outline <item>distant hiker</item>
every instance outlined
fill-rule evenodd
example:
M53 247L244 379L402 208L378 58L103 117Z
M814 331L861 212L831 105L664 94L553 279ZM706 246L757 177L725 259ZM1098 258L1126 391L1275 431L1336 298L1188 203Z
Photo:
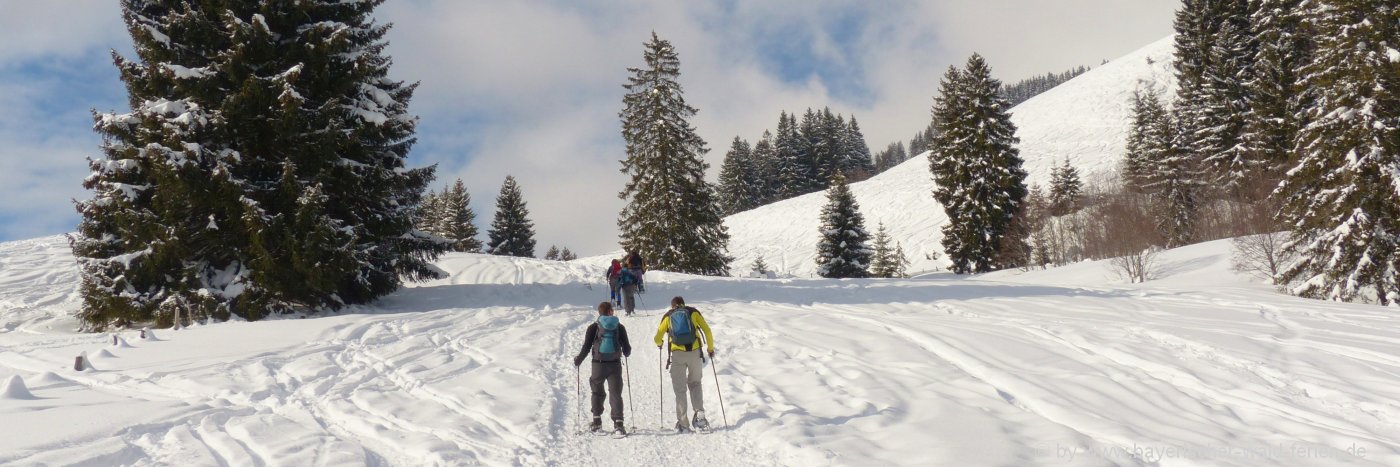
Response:
M610 290L610 300L616 305L622 305L618 282L619 276L623 269L622 262L618 259L613 259L606 273L606 277Z
M612 304L608 302L603 302L598 305L599 318L587 328L582 349L574 360L575 367L580 366L586 356L592 355L591 375L589 380L592 393L591 407L593 417L588 429L595 432L600 430L604 398L608 399L615 432L625 434L623 421L622 380L623 376L622 361L623 357L630 356L631 347L625 328L614 315ZM603 386L606 381L606 393Z
M627 316L631 316L634 314L636 297L640 283L639 276L635 274L629 269L623 269L619 274L617 282L624 309Z
M626 258L625 264L627 268L631 270L636 277L638 282L638 288L639 292L645 292L643 277L646 270L646 264L644 258L635 250L631 250Z
M708 355L712 360L715 353L712 332L699 311L692 307L686 306L682 297L678 296L671 300L671 309L662 318L655 336L655 342L659 350L663 343L663 336L668 337L670 358L668 363L676 401L677 431L690 431L692 426L697 429L708 429L709 423L705 416L701 386L705 359L701 352L701 342L703 338ZM687 420L687 391L695 412L692 420Z

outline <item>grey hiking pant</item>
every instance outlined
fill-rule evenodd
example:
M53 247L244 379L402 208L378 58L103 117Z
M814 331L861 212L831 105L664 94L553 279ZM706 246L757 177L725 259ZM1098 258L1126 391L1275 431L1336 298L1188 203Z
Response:
M635 284L630 284L621 287L622 300L625 312L629 315L633 314L635 309L636 295L638 286Z
M611 420L618 421L624 420L623 413L623 403L621 394L622 388L622 362L596 362L592 363L591 375L589 380L592 392L591 407L593 417L600 417L603 412L603 405L605 396L609 400ZM605 381L607 385L607 390L605 395L604 386Z
M675 394L677 419L681 426L690 427L690 422L687 416L687 400L686 395L688 389L690 401L696 411L704 411L702 389L701 385L703 375L702 350L698 349L690 351L672 351L671 358L670 372L674 394Z

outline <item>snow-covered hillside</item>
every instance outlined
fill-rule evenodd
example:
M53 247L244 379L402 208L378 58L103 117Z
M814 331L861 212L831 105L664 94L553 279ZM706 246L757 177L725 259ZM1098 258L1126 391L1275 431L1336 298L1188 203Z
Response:
M1033 272L1007 271L971 278L940 274L905 280L742 279L651 274L641 316L623 318L636 347L628 372L629 439L577 435L578 378L570 364L597 302L606 297L595 266L455 253L438 262L452 277L401 290L376 305L325 316L159 330L149 341L123 331L116 346L109 335L74 334L61 316L77 307L72 261L60 236L0 245L0 427L0 465L1011 465L1015 464L1126 465L1160 464L1273 465L1400 464L1400 329L1391 311L1371 306L1310 301L1284 296L1227 270L1227 242L1213 242L1165 252L1160 281L1122 285L1101 262ZM649 343L662 302L678 294L703 311L715 330L718 358L704 381L711 421L729 424L710 435L675 435L661 428L671 426L669 384L658 377L659 353ZM93 368L74 372L72 359L86 351Z
M1172 65L1173 41L1170 36L1070 80L1011 109L1013 122L1018 127L1019 147L1032 183L1047 184L1051 168L1067 158L1080 170L1082 179L1091 180L1112 174L1122 156L1131 114L1131 97L1136 89L1153 90L1169 101L1174 84ZM882 220L894 239L901 241L915 271L944 267L940 227L947 221L941 206L932 197L933 185L925 153L868 180L850 185L866 218L866 227L873 232ZM731 268L738 276L746 273L754 260L759 257L781 273L809 278L816 272L815 253L820 210L827 200L821 191L730 216L725 220L731 236L729 248L735 259ZM933 260L927 258L929 252L937 252L941 258Z

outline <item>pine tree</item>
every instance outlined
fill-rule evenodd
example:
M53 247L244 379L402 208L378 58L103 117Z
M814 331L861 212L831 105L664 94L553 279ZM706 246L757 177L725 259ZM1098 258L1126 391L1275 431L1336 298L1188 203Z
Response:
M1166 150L1171 143L1172 133L1159 134L1161 119L1166 118L1167 112L1154 92L1139 89L1133 94L1133 114L1131 127L1126 141L1124 158L1120 167L1120 177L1126 190L1135 193L1145 193L1152 174L1154 162L1163 158L1156 152Z
M560 260L560 251L558 247L554 245L551 245L545 254L544 259L549 260Z
M912 265L902 247L902 242L896 242L896 246L893 255L893 269L888 277L893 278L909 278L908 268Z
M854 114L842 133L843 139L842 146L846 155L844 163L841 168L844 173L860 175L860 179L864 179L877 173L872 158L869 147L860 129Z
M870 268L870 277L885 278L895 277L896 261L892 247L891 240L886 227L881 221L873 241L873 255Z
M1198 159L1173 145L1170 135L1176 134L1173 120L1170 114L1164 111L1157 114L1148 134L1148 162L1150 169L1146 191L1154 196L1158 230L1166 240L1166 247L1171 248L1193 243L1196 238L1196 225L1201 203L1205 175Z
M564 261L572 261L577 259L577 255L571 251L568 247L564 247L561 251L559 256L559 260Z
M781 113L774 145L775 163L779 188L777 199L787 199L806 193L806 186L809 175L806 170L806 165L801 148L806 146L802 143L794 115L788 115L785 111Z
M752 209L758 206L762 191L760 175L754 161L749 143L736 136L722 164L719 179L719 191L720 202L726 215L732 214Z
M688 120L698 111L686 103L679 82L679 58L671 44L654 34L645 45L645 68L628 68L633 75L625 86L624 109L620 114L627 154L622 171L631 177L619 197L629 201L619 216L622 246L625 250L638 252L647 259L653 269L708 275L728 275L731 258L727 254L728 235L714 191L704 178L707 167L702 158L707 148Z
M321 1L270 4L232 0L190 3L125 0L122 14L135 45L137 60L114 57L133 108L129 114L97 114L96 130L104 136L103 158L91 160L92 175L84 184L95 196L77 206L84 219L71 246L81 265L84 328L91 330L151 321L162 326L174 324L173 311L183 311L182 316L257 319L272 313L364 303L398 289L403 277L415 280L437 276L428 262L446 247L413 229L414 214L434 170L404 168L417 120L405 114L414 86L388 79L389 58L382 54L387 27L373 25L372 12L380 2L345 3Z
M827 193L828 202L823 208L821 214L821 238L818 243L816 260L818 267L817 274L827 278L853 278L868 277L872 251L865 244L870 238L863 225L863 216L859 211L859 207L842 174L838 173L834 176Z
M452 187L444 189L442 194L435 199L439 206L435 206L438 219L436 223L434 232L450 241L452 251L479 253L483 245L477 237L478 229L474 224L476 215L470 207L471 198L463 182L459 177Z
M1250 160L1241 142L1250 105L1246 85L1253 71L1254 44L1250 33L1246 2L1224 2L1233 5L1226 10L1216 36L1211 45L1211 64L1205 70L1203 91L1200 97L1204 100L1204 120L1196 130L1193 148L1208 165L1217 188L1232 196L1240 197L1244 185L1252 178L1258 176L1265 167L1262 161Z
M1293 294L1348 302L1366 296L1368 288L1382 305L1400 303L1400 135L1400 39L1400 5L1388 0L1319 0L1308 6L1307 27L1320 33L1314 37L1316 49L1303 70L1302 87L1317 92L1306 117L1312 122L1302 128L1295 148L1299 159L1274 194L1283 200L1282 217L1293 229L1293 240L1285 247L1300 259L1281 274Z
M536 242L534 236L533 223L528 219L529 213L518 184L513 176L507 176L496 201L496 210L491 228L488 232L489 240L486 246L486 252L495 255L522 257L533 257Z
M940 95L936 100L932 115L939 126L931 144L930 165L936 185L934 196L943 205L949 221L943 228L943 246L953 264L954 273L986 272L1005 266L997 263L996 258L1004 242L1021 242L1025 239L1010 235L1013 219L1020 214L1027 191L1024 181L1026 177L1016 145L1015 127L1009 120L1004 100L996 93L1001 84L991 77L989 68L980 55L974 54L962 71L950 67L940 85Z
M441 218L437 193L430 190L424 196L420 204L415 212L414 223L416 229L427 233L438 234L436 226L437 220Z
M808 108L797 127L798 134L797 141L798 166L801 175L797 182L798 194L806 194L824 189L834 173L823 173L830 163L831 152L823 136L822 114Z
M1252 17L1253 37L1257 50L1252 63L1253 69L1246 85L1250 100L1243 133L1240 138L1243 157L1258 164L1261 173L1256 185L1273 188L1282 177L1301 126L1307 99L1299 87L1299 71L1310 55L1310 41L1301 28L1301 0L1258 0Z
M766 277L771 272L770 268L771 267L764 262L762 257L757 257L753 262L750 269L750 272L761 277Z
M1054 216L1062 216L1078 210L1083 194L1082 183L1079 177L1077 169L1071 165L1069 160L1065 159L1064 164L1052 169L1050 195L1051 211Z
M769 131L765 130L760 141L753 146L751 156L756 174L758 195L756 200L758 207L778 200L782 190L776 155L774 149L773 135Z

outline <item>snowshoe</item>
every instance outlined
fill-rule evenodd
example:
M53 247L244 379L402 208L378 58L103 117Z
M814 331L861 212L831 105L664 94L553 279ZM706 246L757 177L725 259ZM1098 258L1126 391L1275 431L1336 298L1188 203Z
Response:
M589 432L599 432L601 429L601 417L594 417L589 425Z
M627 436L628 434L624 426L623 421L619 420L614 422L614 430L611 437L618 438L622 438Z
M681 434L688 433L692 432L691 428L682 422L677 422L675 428L677 433Z
M692 421L692 425L697 431L708 432L710 428L708 421L705 417L703 411L696 412Z

